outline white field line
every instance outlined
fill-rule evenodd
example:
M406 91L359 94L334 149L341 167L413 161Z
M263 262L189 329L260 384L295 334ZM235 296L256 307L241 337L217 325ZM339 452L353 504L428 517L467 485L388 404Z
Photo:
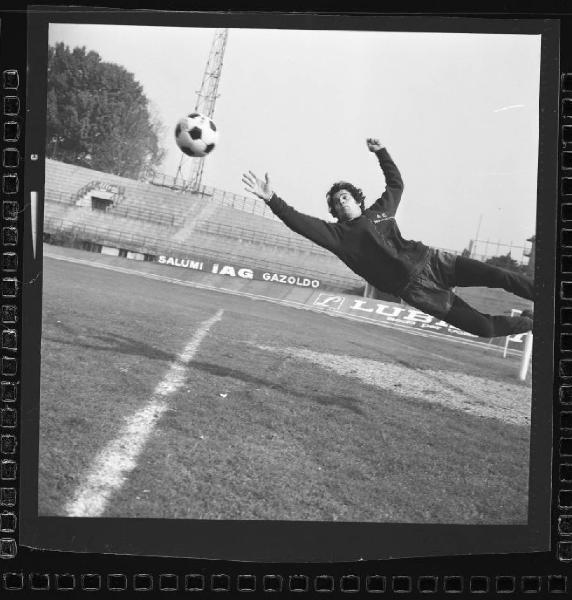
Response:
M186 375L186 366L195 354L200 344L213 324L222 318L223 311L219 310L213 317L203 322L176 361L172 363L168 372L156 387L149 403L127 419L118 436L104 447L96 456L86 477L64 509L67 516L78 517L96 517L102 515L112 494L121 488L130 473L135 467L139 456L156 423L168 407L167 397L175 392L184 384Z
M198 289L202 289L249 298L253 300L260 300L328 315L358 322L364 322L384 328L401 331L411 335L436 339L446 342L455 343L475 347L479 347L485 350L502 353L505 348L472 339L463 339L426 330L418 330L398 323L384 322L362 315L353 315L320 308L295 301L284 299L279 299L262 295L205 284L149 273L145 273L137 270L76 258L59 256L45 251L43 256L53 259L121 273ZM520 357L522 354L522 350L509 349L507 354Z

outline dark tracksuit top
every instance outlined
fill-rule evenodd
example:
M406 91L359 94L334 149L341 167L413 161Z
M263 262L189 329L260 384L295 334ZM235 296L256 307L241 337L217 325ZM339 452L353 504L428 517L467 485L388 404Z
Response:
M383 148L375 153L386 180L386 190L360 217L346 222L332 223L298 212L275 194L268 202L268 206L289 228L330 251L343 261L350 269L359 275L380 291L399 295L408 282L424 268L429 252L429 247L418 241L405 240L401 235L395 219L395 214L399 204L403 190L403 183L400 173L386 149Z

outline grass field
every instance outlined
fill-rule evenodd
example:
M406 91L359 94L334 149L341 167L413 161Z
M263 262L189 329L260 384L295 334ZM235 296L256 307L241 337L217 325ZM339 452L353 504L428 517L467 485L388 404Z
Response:
M108 517L316 520L446 523L524 523L527 518L530 386L516 381L517 358L502 359L498 352L454 343L217 292L201 290L46 258L44 268L39 505L40 515L70 515L70 504L83 492L99 502L99 514Z

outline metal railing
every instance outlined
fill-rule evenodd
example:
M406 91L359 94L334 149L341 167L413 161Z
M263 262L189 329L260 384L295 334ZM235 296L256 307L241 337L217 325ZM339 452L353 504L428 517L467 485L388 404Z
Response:
M182 224L184 220L184 216L169 210L163 210L151 209L141 206L126 205L119 201L117 204L110 205L105 211L98 211L107 214L113 214L117 216L150 222L168 226L177 226ZM46 187L44 191L46 201L66 205L71 209L81 210L81 207L77 207L75 203L81 196L72 195L72 198L67 194Z
M528 264L532 246L531 244L523 246L510 243L508 244L499 241L481 240L471 240L471 257L483 261L496 256L504 256L508 255L520 265L524 265Z
M234 208L252 214L256 214L267 218L276 219L275 215L271 211L264 202L247 196L234 193L218 188L211 186L202 185L196 190L190 190L188 187L190 182L181 180L169 175L162 173L156 173L148 182L154 185L178 191L182 194L199 195L210 197L214 200L220 200L223 206Z

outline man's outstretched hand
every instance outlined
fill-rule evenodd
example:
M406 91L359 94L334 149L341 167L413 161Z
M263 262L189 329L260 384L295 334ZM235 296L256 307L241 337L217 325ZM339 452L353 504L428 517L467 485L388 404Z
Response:
M377 138L369 138L365 141L370 152L376 152L384 147Z
M242 181L245 185L245 190L257 196L265 201L269 201L272 197L274 193L271 187L268 173L265 174L265 180L259 179L251 170L247 173L244 173L242 177Z

